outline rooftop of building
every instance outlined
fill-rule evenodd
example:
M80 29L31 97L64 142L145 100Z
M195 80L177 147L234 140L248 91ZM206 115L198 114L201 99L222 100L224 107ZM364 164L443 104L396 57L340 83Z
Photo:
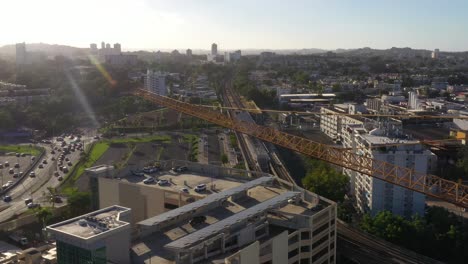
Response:
M131 209L121 206L115 205L110 207L105 208L74 218L55 224L48 226L47 230L57 234L58 233L64 234L83 239L89 239L93 237L101 236L113 230L130 225L130 223L120 220L120 213L129 212Z
M315 214L331 204L331 202L315 194L304 195L305 190L295 189L286 183L274 177L263 177L248 181L226 176L222 180L228 182L225 186L236 186L232 188L214 192L209 196L205 198L141 222L138 225L150 225L164 221L174 220L168 225L136 242L131 249L136 257L141 260L149 260L149 255L153 263L174 263L175 251L186 250L225 232L237 232L230 228L236 228L261 215L265 215L271 218L281 218L282 214L295 215L305 215L310 216ZM206 217L205 222L192 225L190 222L197 214ZM191 213L187 217L183 217L187 212ZM199 208L206 206L206 211ZM205 177L193 175L192 177Z

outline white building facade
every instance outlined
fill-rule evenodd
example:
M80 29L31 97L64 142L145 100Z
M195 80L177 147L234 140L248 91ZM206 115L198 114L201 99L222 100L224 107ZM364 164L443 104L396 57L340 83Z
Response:
M167 95L167 91L165 79L166 79L166 74L164 73L151 70L147 70L147 74L146 75L144 84L146 89L159 95L165 96Z
M436 155L419 144L415 141L401 140L387 137L382 135L382 131L377 129L367 132L361 125L346 125L343 131L343 147L353 149L352 151L360 155L364 155L376 160L384 161L402 167L411 168L420 173L425 174L429 172L435 168L437 159ZM354 198L355 204L360 211L364 213L369 213L373 216L384 210L407 217L417 214L421 216L424 215L425 201L425 195L383 181L365 174L358 173L349 169L344 169L344 173L350 177L350 191ZM400 144L402 143L417 143L415 144Z

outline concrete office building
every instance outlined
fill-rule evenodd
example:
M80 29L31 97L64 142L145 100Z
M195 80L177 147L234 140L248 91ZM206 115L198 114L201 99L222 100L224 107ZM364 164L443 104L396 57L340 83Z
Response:
M238 50L234 52L225 52L224 60L226 63L239 61L241 57L241 52L242 51Z
M131 263L129 253L131 234L131 226L130 222L131 216L131 209L115 205L100 210L48 226L47 231L53 234L56 240L57 264L74 264L91 263L96 264L119 263Z
M26 46L24 42L22 43L17 43L16 46L16 63L17 65L21 65L28 64L29 60L28 59L28 55L26 50Z
M342 139L343 147L352 149L355 153L367 156L374 159L391 163L401 167L412 168L418 173L425 174L429 172L435 168L437 161L436 155L414 140L406 140L387 137L384 130L376 129L369 132L360 124L345 124L342 133ZM357 207L361 212L375 215L379 212L387 210L395 214L410 217L415 214L424 215L425 199L425 195L383 181L376 178L347 169L344 169L344 173L350 177L351 192L354 197ZM415 177L421 177L421 174L415 174L414 180L419 180ZM403 143L410 143L406 145Z
M93 43L91 43L90 46L91 51L97 51L97 44Z
M149 70L148 68L144 83L145 87L147 90L163 96L167 96L167 91L165 79L166 79L166 74L158 71Z
M211 55L213 56L217 56L218 54L217 48L217 44L215 43L214 42L211 46Z
M439 59L440 55L440 50L438 49L436 49L432 52L431 57L433 59Z
M336 263L336 204L324 198L268 174L182 161L161 161L161 170L156 177L160 180L167 180L170 184L143 184L140 176L127 176L121 179L108 177L102 174L96 176L99 201L101 208L113 203L119 203L136 213L131 222L138 220L134 226L136 230L131 249L131 263L222 263L253 264L268 263L277 264L292 263ZM188 171L176 174L171 167L186 166ZM197 193L194 187L204 183L207 189ZM202 220L195 224L195 219ZM184 186L187 190L181 191Z
M117 43L115 43L113 47L115 53L121 53L121 44Z

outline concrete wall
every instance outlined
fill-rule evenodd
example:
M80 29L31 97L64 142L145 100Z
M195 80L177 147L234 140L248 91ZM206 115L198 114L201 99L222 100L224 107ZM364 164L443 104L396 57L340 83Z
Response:
M288 233L289 232L285 231L273 238L272 243L272 264L277 264L288 263Z
M241 251L240 252L240 264L258 264L260 263L259 256L260 243L257 241L246 247Z
M140 221L162 213L166 211L164 207L165 199L165 190L159 189L152 186L148 186L120 181L113 179L103 178L99 178L99 200L100 208L103 208L117 204L132 209L132 225Z

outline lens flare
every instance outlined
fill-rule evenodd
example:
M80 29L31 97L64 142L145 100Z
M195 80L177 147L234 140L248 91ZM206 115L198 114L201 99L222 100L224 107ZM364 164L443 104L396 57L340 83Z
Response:
M90 119L95 127L99 127L99 123L97 120L93 110L88 101L86 97L83 93L81 89L76 82L72 75L67 71L65 71L66 76L76 97L83 108L86 114Z
M101 63L92 55L89 55L89 58L92 64L94 64L98 70L103 76L111 85L111 86L115 86L117 82L114 80L113 80L111 76Z

